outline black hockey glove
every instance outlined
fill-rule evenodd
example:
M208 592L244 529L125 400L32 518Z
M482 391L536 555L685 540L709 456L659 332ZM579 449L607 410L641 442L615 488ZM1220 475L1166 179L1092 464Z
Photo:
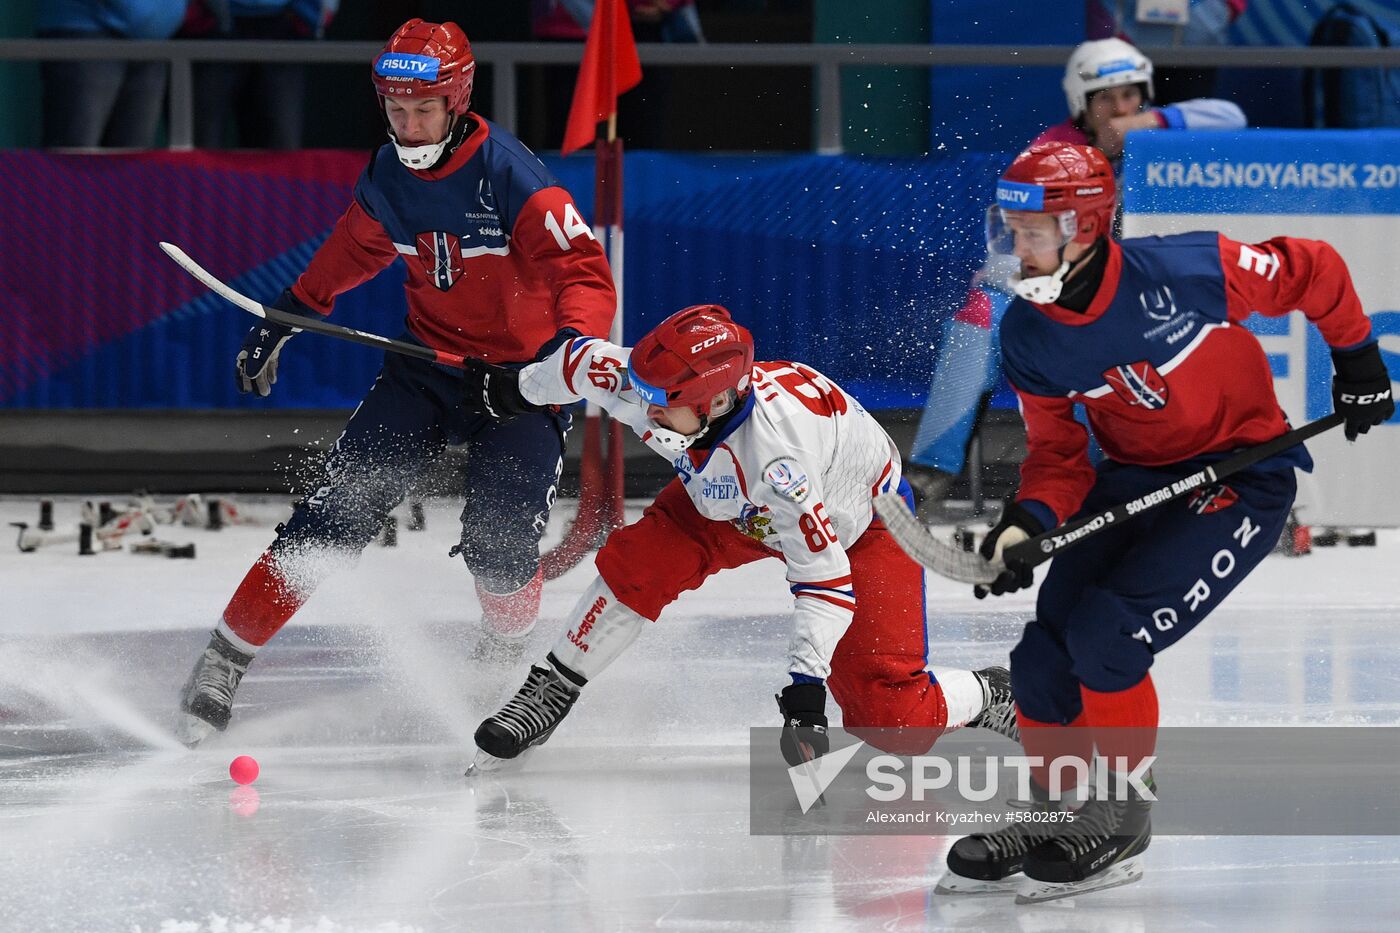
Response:
M989 595L998 596L1031 586L1033 582L1033 568L1024 562L1013 560L1007 561L1004 554L1005 549L1042 533L1046 530L1038 519L1026 509L1014 501L1008 501L1004 506L1000 520L987 535L979 549L981 556L994 563L1003 562L1004 569L991 584L974 586L974 594L979 600Z
M827 753L831 747L827 731L828 721L825 714L826 690L821 683L800 683L786 686L776 698L784 723L779 745L785 760L793 766L810 761Z
M235 377L238 391L245 394L254 391L261 397L267 397L277 379L279 353L283 345L297 331L290 327L265 320L256 325L246 334L236 359ZM296 299L290 289L285 289L272 305L279 310L309 318L321 317L316 312Z
M463 391L463 402L468 411L484 415L498 422L508 421L520 415L544 410L544 406L536 405L525 399L519 388L519 370L493 365L477 360L468 359L465 363Z
M1331 351L1335 372L1332 390L1335 411L1345 417L1344 433L1347 441L1354 441L1358 435L1367 433L1371 427L1382 424L1396 412L1390 377L1385 366L1377 342L1353 351Z

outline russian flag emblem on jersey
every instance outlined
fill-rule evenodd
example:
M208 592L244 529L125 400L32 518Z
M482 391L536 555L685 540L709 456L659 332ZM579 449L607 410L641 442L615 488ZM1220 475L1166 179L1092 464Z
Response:
M1119 397L1129 404L1155 410L1164 408L1168 400L1168 387L1164 379L1149 361L1140 361L1135 363L1120 365L1106 371L1103 375L1107 383Z
M439 231L418 234L416 240L417 253L429 278L440 290L447 291L462 275L462 259L459 236Z

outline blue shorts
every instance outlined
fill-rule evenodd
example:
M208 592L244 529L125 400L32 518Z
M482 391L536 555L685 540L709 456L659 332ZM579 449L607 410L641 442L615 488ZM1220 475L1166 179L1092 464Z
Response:
M1080 684L1100 693L1125 690L1140 682L1150 669L1155 654L1171 646L1206 617L1275 547L1289 515L1298 486L1293 469L1253 469L1232 476L1224 483L1171 502L1094 535L1053 559L1039 592L1036 614L1011 654L1013 695L1024 713L1039 722L1067 723L1080 714ZM1105 462L1080 514L1092 513L1129 500L1190 472L1182 467L1150 468Z

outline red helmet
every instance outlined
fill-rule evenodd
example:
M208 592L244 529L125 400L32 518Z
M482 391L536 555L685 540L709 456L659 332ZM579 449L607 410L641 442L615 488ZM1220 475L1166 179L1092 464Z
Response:
M1019 154L1000 178L996 192L996 205L1003 210L1041 212L1061 215L1064 232L1072 242L1088 245L1111 232L1116 196L1114 175L1110 162L1100 150L1091 146L1064 142L1047 142L1034 145Z
M693 406L700 417L709 417L713 397L730 388L742 393L747 390L754 359L754 344L750 331L733 321L728 311L720 305L708 304L688 307L670 316L640 340L632 350L628 367L632 387L645 402L663 407Z
M466 33L454 22L438 24L415 18L405 23L392 35L373 65L372 79L380 99L393 96L445 97L448 111L461 116L468 111L474 79L475 62Z

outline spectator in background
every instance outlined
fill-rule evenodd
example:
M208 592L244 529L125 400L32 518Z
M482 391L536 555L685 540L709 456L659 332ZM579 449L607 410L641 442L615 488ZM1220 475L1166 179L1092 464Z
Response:
M211 62L194 66L195 99L194 136L198 148L258 148L289 150L302 147L305 84L305 65L289 62ZM338 9L339 0L191 0L191 11L181 37L252 40L319 40ZM229 138L231 125L236 126L236 137Z
M620 119L628 146L639 149L662 148L668 137L668 127L674 118L670 101L674 70L667 68L645 68L640 86L620 103ZM704 43L704 37L694 0L626 0L634 37L639 42ZM532 34L537 41L584 41L596 6L593 0L532 0ZM545 122L539 133L553 145L561 136L578 69L571 66L567 69L545 67L535 72L536 82L531 88L532 97L542 101L536 119Z
M638 41L657 41L675 43L704 43L704 37L694 0L628 0L634 32Z
M627 0L634 36L640 42L701 43L705 41L694 0ZM593 0L533 0L536 12L535 31L537 38L584 38L595 8ZM579 31L573 36L571 26Z
M539 147L558 149L566 122L578 73L578 65L529 65L521 69L522 84L527 103L519 109L521 137ZM535 42L560 43L581 43L585 41L592 11L592 0L531 0L531 35Z
M1001 284L1007 277L985 268L976 276L963 306L947 324L934 371L931 388L906 463L905 474L920 501L920 515L927 520L965 466L969 442L978 427L988 400L1002 382L997 334L1001 317L1013 297ZM1094 145L1107 155L1118 172L1126 134L1134 131L1192 129L1240 129L1246 125L1245 116L1236 104L1218 99L1189 100L1163 107L1154 107L1153 62L1129 43L1113 38L1082 43L1070 57L1063 80L1070 118L1041 132L1031 143L1055 141Z
M1063 82L1070 118L1043 131L1032 143L1058 141L1092 145L1108 155L1118 173L1126 133L1146 129L1242 129L1247 123L1241 108L1229 101L1217 99L1192 99L1165 106L1154 106L1153 64L1147 56L1123 40L1111 38L1086 42L1077 47L1069 60Z
M592 13L592 0L532 0L532 35L538 41L585 41Z
M42 144L46 147L88 147L149 148L154 145L164 99L168 69L165 62L109 61L54 61L40 63L43 100ZM45 0L36 10L36 36L47 39L168 39L177 32L186 12L184 0Z
M1183 19L1152 12L1163 6L1138 0L1086 0L1086 38L1090 40L1115 37L1126 40L1140 48L1176 46L1229 45L1229 28L1246 10L1249 0L1190 0ZM1207 96L1215 92L1216 68L1162 69L1158 76L1158 100L1169 102Z

